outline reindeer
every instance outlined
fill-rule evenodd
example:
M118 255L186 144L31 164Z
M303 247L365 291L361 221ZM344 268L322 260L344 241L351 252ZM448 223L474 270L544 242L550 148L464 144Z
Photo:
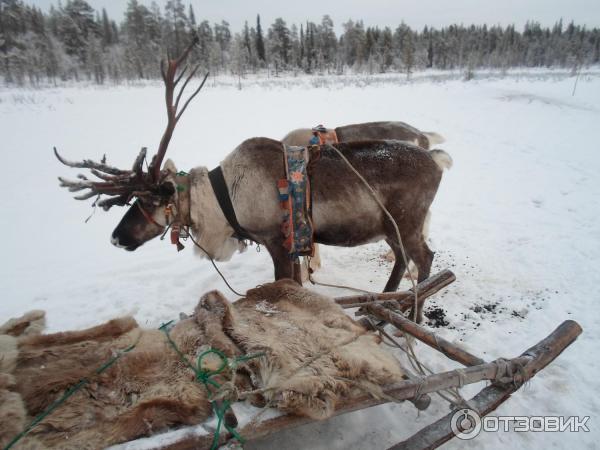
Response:
M347 142L363 140L378 140L385 139L406 141L422 148L428 150L434 145L442 143L446 140L436 132L422 132L415 128L403 122L397 121L384 121L382 122L373 122L354 124L338 127L334 129L327 129L328 133L335 132L339 142ZM282 142L287 145L302 146L307 146L312 134L312 130L308 128L301 128L291 131L282 138Z
M116 206L131 205L112 234L112 244L132 251L171 228L173 233L180 229L188 229L199 249L199 254L220 261L228 261L236 251L245 248L244 240L250 240L266 247L273 261L275 279L294 278L294 265L283 245L282 220L276 181L285 176L282 143L273 139L257 137L246 140L233 150L217 168L209 172L207 168L197 166L188 173L179 172L169 159L162 165L174 128L192 99L196 96L206 81L206 77L180 109L179 105L185 88L199 67L193 69L176 96L174 91L188 68L180 68L193 44L178 58L160 66L166 90L167 125L156 154L151 160L147 172L142 171L147 149L142 149L135 160L131 170L122 170L101 162L88 161L74 162L66 160L55 150L56 157L66 166L89 169L100 181L90 180L81 174L76 182L59 178L61 185L72 191L86 191L74 198L82 200L96 197L95 204L106 209ZM315 243L340 246L356 246L385 239L395 254L396 260L384 291L396 290L406 268L393 225L374 200L369 190L339 156L338 150L366 180L397 222L408 257L417 265L420 282L428 277L434 255L423 239L422 230L425 217L437 191L443 172L442 160L449 155L440 150L429 152L402 141L375 141L371 140L336 144L335 148L325 145L320 147L320 157L313 162L311 171L313 203L312 210Z
M345 142L388 139L406 141L422 148L428 150L434 145L445 142L444 138L436 132L423 132L412 126L400 121L383 121L354 124L338 127L334 129L327 129L327 134L336 136L339 142ZM301 128L290 131L282 139L283 144L294 146L307 146L312 135L312 130L308 128ZM319 248L315 245L313 257L308 260L305 258L302 267L302 281L310 279L310 273L317 271L321 266L321 260ZM451 157L443 158L438 154L438 162L442 164L444 168L449 169L452 165ZM429 211L425 220L423 231L424 238L427 239L431 214ZM394 255L391 249L385 256L386 260L393 261ZM416 272L414 266L408 268L412 274Z

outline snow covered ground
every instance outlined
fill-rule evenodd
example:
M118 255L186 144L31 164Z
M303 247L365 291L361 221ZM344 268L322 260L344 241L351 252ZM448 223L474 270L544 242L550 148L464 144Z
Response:
M451 268L458 281L428 303L443 308L450 325L436 330L445 337L488 359L515 356L550 333L563 319L575 319L584 327L584 335L548 368L497 410L496 414L590 416L588 433L487 433L470 442L454 441L446 448L596 448L600 435L599 369L600 287L600 182L600 78L596 72L581 76L574 97L572 76L532 74L463 81L431 76L406 84L401 77L331 80L316 87L313 80L297 78L269 83L245 83L240 91L234 82L209 83L178 125L168 153L182 170L201 164L212 168L243 139L254 136L282 137L289 129L321 123L335 125L378 120L402 120L426 131L440 132L448 141L441 146L454 157L455 167L445 174L432 208L431 247L436 251L434 270ZM84 328L120 315L133 314L141 325L153 327L192 310L202 292L216 288L234 299L208 262L195 257L190 246L179 254L167 242L154 241L131 253L112 247L108 238L124 210L98 211L87 224L82 223L91 211L88 202L76 202L58 186L56 175L76 175L53 159L53 144L68 158L99 157L105 152L114 165L129 166L141 146L156 147L165 125L162 85L152 84L140 86L66 88L38 90L0 90L0 157L5 168L0 179L0 228L2 239L0 322L34 308L47 310L48 331ZM384 448L407 437L449 411L436 396L430 409L418 415L410 404L380 406L280 434L249 446L253 448L313 448L342 449ZM390 271L390 264L380 259L385 244L375 244L355 249L323 248L324 268L317 275L318 280L380 291ZM232 285L240 291L271 280L272 266L266 250L258 253L252 248L220 266ZM455 367L420 344L419 353L435 371ZM471 396L482 386L463 388L464 396ZM324 293L342 295L346 292L320 288Z

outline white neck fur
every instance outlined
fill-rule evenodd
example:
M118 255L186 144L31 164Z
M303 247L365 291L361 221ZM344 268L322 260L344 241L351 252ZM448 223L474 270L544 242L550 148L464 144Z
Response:
M208 177L208 170L202 166L191 170L189 174L190 184L190 209L191 231L197 241L206 251L210 257L217 261L229 261L236 250L242 251L246 248L245 244L232 236L234 231L225 217L217 200ZM195 247L196 253L203 257L207 257L203 251Z

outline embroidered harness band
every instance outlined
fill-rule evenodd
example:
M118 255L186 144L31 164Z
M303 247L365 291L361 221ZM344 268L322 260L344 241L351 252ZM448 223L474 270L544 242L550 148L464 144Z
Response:
M310 164L317 160L320 153L320 146L299 147L283 145L285 173L285 178L278 180L277 184L283 219L281 229L284 236L284 247L288 252L291 259L295 260L300 256L314 256L314 251L312 213L310 175Z

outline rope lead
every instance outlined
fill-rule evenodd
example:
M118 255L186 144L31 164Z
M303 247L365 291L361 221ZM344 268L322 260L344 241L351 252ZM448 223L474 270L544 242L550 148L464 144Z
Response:
M213 441L211 446L211 450L216 450L219 446L219 437L222 425L241 444L245 443L243 437L232 427L225 423L224 418L226 411L230 408L231 404L230 399L225 399L220 406L214 398L215 395L222 386L211 378L221 373L228 367L234 369L238 363L247 361L258 357L265 356L264 352L240 356L230 359L220 350L212 348L203 352L198 356L196 366L191 363L181 351L170 337L168 328L174 321L170 321L158 327L164 333L170 345L178 355L182 362L194 372L196 381L201 382L205 387L209 396L213 410L217 418L217 425L213 437ZM204 359L211 354L217 355L221 362L219 366L216 370L205 369L203 366ZM210 387L214 388L218 391L212 391Z

